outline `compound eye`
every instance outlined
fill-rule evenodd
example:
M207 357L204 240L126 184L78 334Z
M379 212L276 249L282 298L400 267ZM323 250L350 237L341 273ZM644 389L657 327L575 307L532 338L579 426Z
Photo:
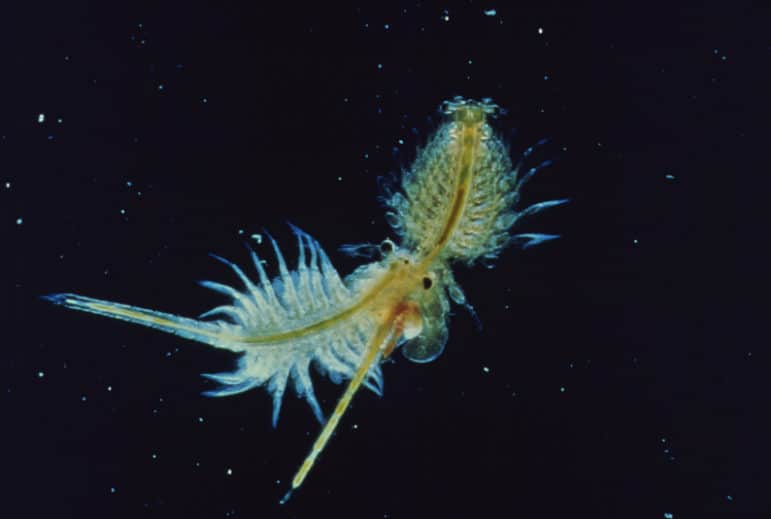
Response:
M387 239L380 244L380 250L383 255L387 255L394 251L395 247L395 245L391 240Z

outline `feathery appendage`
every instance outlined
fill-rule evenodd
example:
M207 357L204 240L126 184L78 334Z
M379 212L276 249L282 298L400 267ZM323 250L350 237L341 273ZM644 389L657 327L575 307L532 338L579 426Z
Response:
M525 160L532 152L532 148L527 150L518 164L513 166L507 147L486 121L500 112L499 108L488 100L477 101L456 98L442 106L448 119L429 140L425 148L420 150L411 170L403 174L401 190L384 196L388 209L387 220L408 249L428 252L441 245L440 258L450 261L462 261L470 265L480 259L489 265L507 245L520 243L531 246L557 236L526 234L511 236L511 229L522 219L548 208L565 203L566 199L541 202L516 211L522 186L538 171L550 165L550 160L519 175ZM442 234L448 231L452 234L445 238ZM445 226L456 218L449 229Z
M324 422L323 412L314 394L310 371L310 365L336 383L351 379L359 365L373 327L366 315L355 315L312 330L313 325L327 321L353 302L356 294L339 276L326 254L315 239L296 227L291 226L298 240L298 266L291 272L276 242L270 237L280 275L270 280L258 255L250 248L250 253L260 281L255 283L235 264L218 256L212 256L232 269L245 287L241 290L213 281L201 281L202 286L227 296L231 301L205 313L198 320L158 311L71 294L53 294L43 298L65 307L142 325L241 354L235 371L204 375L222 386L205 392L206 396L228 396L263 385L273 398L272 424L277 425L282 401L288 382L292 382L297 395L305 398L319 421ZM382 376L379 364L374 364L362 384L377 394L382 395ZM357 286L364 282L360 273L353 284ZM369 273L376 276L376 269L370 269Z

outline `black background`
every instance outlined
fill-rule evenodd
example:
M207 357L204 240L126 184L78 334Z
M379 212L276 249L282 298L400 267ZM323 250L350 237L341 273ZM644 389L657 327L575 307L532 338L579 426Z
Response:
M2 515L6 517L358 517L541 517L644 518L769 517L769 371L762 278L767 263L758 252L768 235L760 208L768 177L769 11L729 7L556 7L535 3L411 3L257 7L254 2L73 2L4 5L0 27L0 232L2 236ZM446 353L431 365L413 365L399 356L385 367L385 396L361 392L317 466L287 506L277 504L319 428L304 402L287 393L278 430L270 427L270 399L261 389L221 400L199 396L213 386L197 373L230 370L232 355L135 326L57 309L38 299L41 294L69 291L193 316L223 301L192 283L203 278L232 282L231 274L206 255L212 251L246 265L243 240L269 229L293 258L289 220L319 239L344 275L359 263L335 251L339 244L380 240L390 234L377 199L377 178L409 167L417 148L439 124L438 103L455 95L492 98L509 112L495 124L516 155L543 137L551 139L529 161L556 160L526 188L525 203L566 196L572 203L521 223L520 232L559 232L564 238L526 251L507 250L493 270L457 268L457 276L484 324L480 332L463 310L455 312ZM316 391L328 413L343 389L316 376Z

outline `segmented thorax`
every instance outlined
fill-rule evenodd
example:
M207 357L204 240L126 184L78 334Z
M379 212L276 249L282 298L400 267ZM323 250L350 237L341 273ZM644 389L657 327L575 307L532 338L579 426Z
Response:
M406 173L402 185L402 192L393 194L388 202L392 209L390 223L402 238L404 247L417 251L425 257L447 261L460 260L471 262L483 255L497 253L508 239L508 229L515 219L514 213L507 211L515 200L516 173L512 171L512 164L505 146L488 123L489 118L498 113L498 107L487 100L478 101L457 98L442 105L446 120L439 128L424 149L420 150L411 171Z

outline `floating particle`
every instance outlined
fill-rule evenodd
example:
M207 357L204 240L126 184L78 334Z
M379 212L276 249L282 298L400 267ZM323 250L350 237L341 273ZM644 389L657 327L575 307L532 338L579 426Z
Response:
M45 373L43 371L38 371L37 376L42 379L43 377L44 379Z
M203 423L204 422L204 418L200 416L199 416L197 420L199 423Z
M116 487L110 487L110 493L112 494L116 493Z
M6 189L10 189L11 187L11 182L5 182L5 184L4 184Z
M37 118L37 122L41 124L45 122L45 114L40 112Z
M226 473L228 476L232 475L233 472L231 468L228 468L226 472Z
M674 515L671 513L666 512L663 514L665 519L673 519Z
M258 244L262 244L263 239L261 234L253 234L249 237L252 239Z
M486 366L482 366L484 367L482 369L484 373L488 373L490 372L490 368Z
M674 176L670 174L666 174L665 177L666 179L670 180L674 180L675 178Z
M563 386L560 387L560 392L563 393L566 391L566 388Z
M497 15L497 13L496 9L488 9L483 11L484 15L489 17L493 17Z
M542 27L539 27L537 31L539 35L542 35L544 31Z
M23 223L23 218L19 217L18 219L17 217L16 224L18 225L22 225Z

